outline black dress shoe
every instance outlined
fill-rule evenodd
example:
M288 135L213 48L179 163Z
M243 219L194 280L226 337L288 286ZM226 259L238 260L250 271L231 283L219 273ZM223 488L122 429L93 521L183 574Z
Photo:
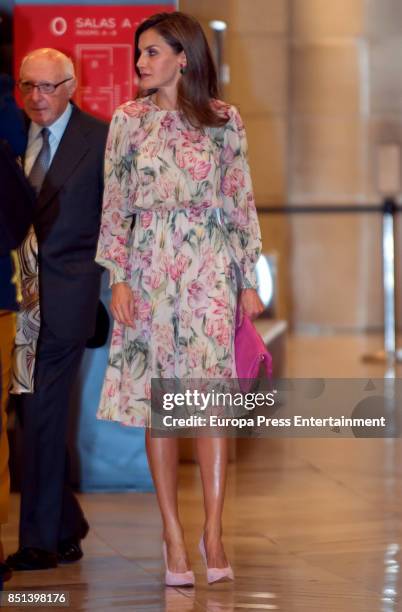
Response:
M6 563L2 562L0 562L0 582L5 582L11 579L12 573L11 569Z
M89 524L85 521L78 536L74 537L67 538L59 542L58 546L58 550L57 559L60 564L66 564L75 562L79 560L83 557L83 552L81 546L81 540L85 538L89 530Z
M16 553L9 555L6 561L7 566L16 571L23 571L48 569L57 567L57 558L56 554L40 549L32 547L21 547Z
M57 555L58 563L62 564L66 564L75 562L79 560L83 557L83 552L80 543L80 539L76 538L69 538L60 542L58 546L58 553Z

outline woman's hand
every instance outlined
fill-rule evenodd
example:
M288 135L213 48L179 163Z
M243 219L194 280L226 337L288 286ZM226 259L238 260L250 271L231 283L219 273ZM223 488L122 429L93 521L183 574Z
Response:
M240 311L240 323L242 319L244 313L252 320L259 316L264 310L264 306L258 295L257 291L254 289L243 289L240 293L239 301Z
M126 282L119 282L112 285L112 297L110 307L112 315L116 321L130 327L134 327L135 306L133 293L129 286Z

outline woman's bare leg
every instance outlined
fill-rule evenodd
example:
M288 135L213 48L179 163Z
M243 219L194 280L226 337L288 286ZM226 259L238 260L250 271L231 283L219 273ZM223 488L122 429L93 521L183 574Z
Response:
M228 456L228 439L215 437L198 437L196 441L196 445L201 474L203 488L205 513L204 536L204 542L207 554L208 566L222 568L228 565L221 539L222 535L222 516L225 492Z
M161 513L163 525L163 535L167 548L169 569L174 572L185 572L191 567L186 553L182 526L179 519L177 493L178 481L178 438L152 438L148 427L146 432L146 451Z

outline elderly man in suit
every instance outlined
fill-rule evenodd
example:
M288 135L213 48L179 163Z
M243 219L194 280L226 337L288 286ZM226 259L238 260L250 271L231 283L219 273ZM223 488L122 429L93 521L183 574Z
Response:
M47 569L62 563L75 561L82 557L80 542L87 534L88 524L69 484L67 442L68 417L70 394L85 347L86 339L93 334L100 286L100 269L94 261L100 221L103 186L103 161L107 130L106 124L83 112L69 101L77 86L71 59L55 49L38 49L28 54L22 61L19 84L26 114L30 120L24 163L25 172L37 193L34 230L29 239L30 249L37 252L39 308L21 335L26 336L40 315L40 324L34 354L18 352L18 328L17 333L17 362L14 389L21 393L21 407L23 424L21 509L20 518L20 547L6 561L13 570ZM32 295L28 295L26 307L32 303ZM29 278L28 288L34 286L33 279Z

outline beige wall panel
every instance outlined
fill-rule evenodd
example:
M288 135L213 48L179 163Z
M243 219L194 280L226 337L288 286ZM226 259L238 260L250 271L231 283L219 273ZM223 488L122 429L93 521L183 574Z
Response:
M401 73L402 61L402 28L398 38L384 39L370 43L370 111L373 113L402 113L402 77Z
M291 221L292 231L291 244L292 257L291 284L293 291L293 321L299 329L314 328L361 329L380 326L382 322L381 270L380 257L380 219L372 215L332 215L320 216L293 217Z
M282 203L286 198L286 162L287 132L285 119L277 116L255 117L242 114L246 127L248 142L248 155L253 181L254 191L257 204L261 205L274 202Z
M217 19L228 20L230 8L230 0L179 0L179 10L193 16L199 20L203 20L207 22L212 19Z
M230 64L231 82L226 88L226 94L228 99L241 107L242 111L252 113L266 111L273 113L287 112L287 66L288 62L286 44L285 40L280 38L271 38L262 36L232 35L228 42L227 62Z
M288 25L288 0L230 0L230 14L229 27L231 31L257 33L283 33L287 31Z
M401 0L366 0L365 28L368 35L375 38L384 38L395 35L400 36L402 31L402 5Z
M359 51L357 46L353 42L341 44L332 44L323 42L322 44L296 44L291 47L291 69L292 112L296 114L321 115L342 115L359 113L360 107L360 80Z
M179 10L186 12L201 20L208 21L214 19L222 19L228 22L229 32L273 33L283 33L287 31L288 25L288 0L179 0Z
M365 165L363 125L359 120L346 117L338 118L293 119L290 128L291 151L290 184L290 193L291 201L296 202L348 203L360 200L365 189L364 178Z
M397 117L388 116L378 117L372 117L367 124L367 141L368 169L366 185L367 191L367 197L370 202L379 202L381 198L378 189L378 151L381 145L389 143L399 145L401 160L402 162L402 114ZM401 179L402 168L400 163L399 172L399 181L402 186L402 177Z
M290 0L291 31L294 36L298 36L310 38L329 36L359 36L363 29L364 19L364 0ZM374 0L375 3L380 0Z

